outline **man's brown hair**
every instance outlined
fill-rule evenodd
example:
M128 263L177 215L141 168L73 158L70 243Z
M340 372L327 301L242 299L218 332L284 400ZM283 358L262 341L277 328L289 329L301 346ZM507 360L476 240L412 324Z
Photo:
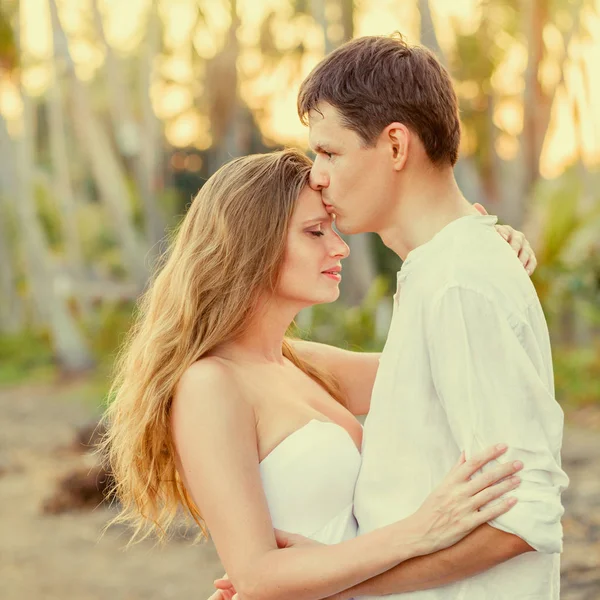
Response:
M392 122L401 122L419 136L432 163L454 165L457 161L460 142L460 127L457 98L449 74L431 51L424 47L408 45L399 33L392 36L370 36L358 38L339 47L318 64L301 85L298 98L298 113L303 123L308 124L309 111L318 109L319 102L329 103L339 111L343 124L358 134L367 146L372 146L383 129Z

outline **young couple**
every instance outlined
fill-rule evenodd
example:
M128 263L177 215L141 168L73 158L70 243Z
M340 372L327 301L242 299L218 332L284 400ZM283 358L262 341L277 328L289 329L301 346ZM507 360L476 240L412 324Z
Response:
M294 150L240 158L224 166L207 181L192 204L161 267L145 295L119 362L105 440L122 509L118 520L134 521L138 539L154 531L163 536L181 506L188 509L205 534L208 527L229 578L218 580L214 598L229 600L237 590L240 600L349 598L388 595L427 600L558 600L561 539L561 492L569 482L559 463L564 414L554 399L550 345L543 313L528 274L536 267L532 251L520 233L495 227L497 218L481 214L464 199L452 175L460 140L457 100L448 74L430 52L393 37L366 37L349 42L325 58L302 84L298 101L300 117L308 123L315 162ZM390 330L383 354L357 353L287 338L285 332L301 308L338 299L341 261L349 249L333 228L345 233L374 232L402 259ZM367 414L364 431L354 416Z

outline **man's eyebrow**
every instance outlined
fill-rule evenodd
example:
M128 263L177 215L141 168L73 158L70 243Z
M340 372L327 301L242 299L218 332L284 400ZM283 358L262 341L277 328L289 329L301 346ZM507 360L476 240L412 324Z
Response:
M313 145L309 143L309 144L315 153L320 153L327 152L329 151L329 147L327 144L323 143L317 143Z

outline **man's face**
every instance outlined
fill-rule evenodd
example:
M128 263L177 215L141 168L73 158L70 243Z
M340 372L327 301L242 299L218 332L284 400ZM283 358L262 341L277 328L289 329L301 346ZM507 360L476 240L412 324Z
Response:
M358 134L344 126L339 113L336 108L326 103L320 103L316 109L309 112L309 143L316 155L310 178L310 186L316 190L321 190L324 203L327 211L336 215L336 226L341 233L350 234L365 232L378 232L385 224L385 217L389 210L392 199L392 181L393 169L391 165L389 148L380 140L374 147L366 147Z

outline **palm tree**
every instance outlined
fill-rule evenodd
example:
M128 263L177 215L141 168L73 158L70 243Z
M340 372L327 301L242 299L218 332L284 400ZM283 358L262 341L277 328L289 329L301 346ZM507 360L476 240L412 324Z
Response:
M125 81L121 65L106 37L102 18L97 0L92 0L92 4L95 27L102 44L105 54L104 68L109 96L109 108L115 136L121 154L132 162L135 177L144 215L147 245L152 248L163 237L165 224L159 209L153 183L156 166L156 150L157 142L160 138L157 130L158 120L154 117L150 102L149 90L153 65L152 60L158 52L160 41L160 27L156 12L156 0L151 0L148 12L147 34L144 43L144 55L142 69L142 107L144 118L142 125L134 117L132 103ZM148 130L142 129L141 125L148 126Z
M67 135L63 96L61 85L61 79L59 75L61 60L55 56L52 72L52 78L47 96L48 114L48 129L49 145L52 168L52 175L50 189L59 202L66 256L71 272L71 277L81 284L85 278L85 269L83 257L82 244L78 227L77 217L78 209L72 184L69 158L66 141ZM81 313L88 318L90 312L89 302L84 297L76 293L75 297Z
M72 116L80 148L88 160L101 199L107 207L119 240L124 263L130 276L140 289L145 285L148 271L144 259L147 246L142 243L133 225L131 214L130 199L125 175L106 132L102 127L93 110L87 89L77 76L74 63L69 50L68 42L59 18L56 0L49 0L50 12L55 54L63 60L71 88L73 108Z
M35 173L32 123L33 108L31 100L24 92L20 80L20 73L17 69L16 74L23 105L23 113L21 133L13 143L14 152L5 157L15 156L16 187L15 210L19 225L25 261L26 273L37 312L45 319L48 325L57 362L64 372L79 372L87 369L94 363L85 341L69 308L67 298L58 291L56 275L42 228L38 219L33 191L33 182ZM18 6L15 16L15 37L18 48L20 27ZM5 143L10 140L3 118L0 122L1 136Z

